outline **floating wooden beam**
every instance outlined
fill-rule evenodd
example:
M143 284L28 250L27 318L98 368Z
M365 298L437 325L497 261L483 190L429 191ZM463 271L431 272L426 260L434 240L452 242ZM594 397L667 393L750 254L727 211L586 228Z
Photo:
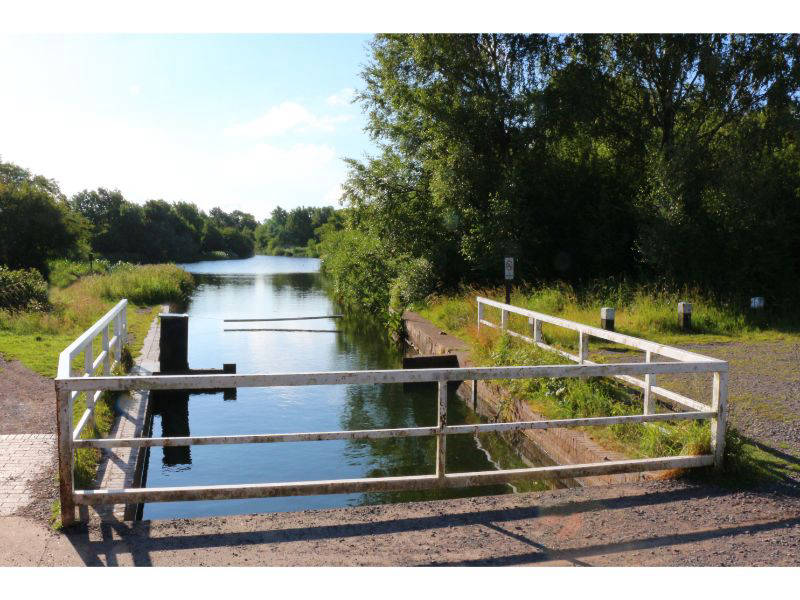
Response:
M292 329L270 328L244 328L240 329L224 329L223 331L227 332L236 331L250 331L248 332L257 331L284 332L319 332L340 333L340 330L328 330L306 329Z
M318 319L329 319L342 318L344 315L329 315L325 316L292 317L278 318L258 318L236 319L224 319L224 322L252 322L275 321L303 320Z

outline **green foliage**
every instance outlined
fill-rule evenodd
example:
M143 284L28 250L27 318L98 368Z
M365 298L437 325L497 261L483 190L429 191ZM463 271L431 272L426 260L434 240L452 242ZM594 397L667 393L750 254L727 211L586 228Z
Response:
M305 256L314 257L318 256L317 245L324 233L340 229L342 220L341 211L337 212L331 207L298 207L287 213L284 209L279 206L272 211L271 217L255 229L255 237L256 247L259 252L271 255L284 256Z
M194 204L185 202L169 203L162 200L149 200L143 206L127 201L118 190L111 191L101 188L95 191L85 190L74 195L70 201L71 208L84 217L90 225L92 250L103 256L115 260L152 263L197 260L203 253L219 251L238 257L252 256L254 248L253 232L257 224L253 216L237 210L229 214L216 207L207 215Z
M49 306L47 285L41 274L34 269L26 270L12 270L0 265L0 309L6 309L12 311L26 310L37 311L46 310Z
M389 304L389 286L396 273L392 262L388 260L378 240L357 230L341 230L325 236L321 242L322 270L331 282L332 292L336 300L347 306L360 307L379 314L385 314Z
M401 313L407 307L413 303L422 300L433 291L435 283L432 265L425 257L415 258L406 256L396 260L397 268L397 273L390 286L389 299L389 304L392 309Z
M87 225L84 219L70 209L55 183L40 176L33 176L27 171L12 164L0 162L0 263L12 269L36 268L46 276L48 259L64 256L76 258L86 255L87 250L86 237Z
M650 283L672 290L698 287L738 305L751 295L767 296L769 306L791 306L800 293L800 112L800 46L796 35L630 35L400 34L375 36L358 98L369 118L368 130L382 150L363 161L350 160L343 199L350 211L345 225L377 240L389 262L402 255L427 259L438 287L452 290L461 284L494 285L502 278L502 257L515 255L517 281L551 282L561 280L583 289L591 280L611 278ZM358 292L373 299L382 293L362 287Z

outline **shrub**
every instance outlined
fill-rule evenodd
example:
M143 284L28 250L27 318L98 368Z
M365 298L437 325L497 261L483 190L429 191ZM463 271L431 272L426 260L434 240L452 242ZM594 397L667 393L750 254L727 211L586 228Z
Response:
M36 269L22 270L12 270L0 265L0 308L11 310L45 310L49 308L48 291L47 285L41 274Z
M395 261L397 274L390 287L390 306L393 310L401 311L414 302L421 301L433 291L435 280L432 263L423 257L413 259L409 257L402 257Z

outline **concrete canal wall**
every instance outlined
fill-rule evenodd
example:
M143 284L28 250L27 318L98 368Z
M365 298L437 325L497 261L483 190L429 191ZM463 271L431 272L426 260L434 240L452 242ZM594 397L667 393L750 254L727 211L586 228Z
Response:
M523 461L531 465L558 465L592 463L627 459L623 454L606 449L594 442L586 432L559 427L558 429L530 430L503 435L508 443L517 451ZM508 391L489 381L478 381L476 406L472 405L472 381L464 381L457 389L458 396L472 409L490 422L546 420L544 416L536 413L523 401L511 397ZM404 334L406 342L414 352L423 355L456 355L460 367L474 367L467 343L457 337L447 334L417 313L406 311L403 316ZM561 481L562 485L570 486L603 485L634 482L653 479L654 472L595 476Z
M96 488L101 489L111 489L137 487L142 485L149 448L121 448L104 449L96 478ZM119 394L115 403L115 421L109 437L117 438L145 437L149 435L151 415L149 398L150 390L139 390ZM136 375L148 375L159 371L159 356L160 320L157 316L153 321L145 338L140 356L136 358L131 374ZM139 504L120 504L118 505L99 505L95 507L98 515L105 519L112 517L117 520L135 520ZM169 308L165 306L161 308L165 313Z

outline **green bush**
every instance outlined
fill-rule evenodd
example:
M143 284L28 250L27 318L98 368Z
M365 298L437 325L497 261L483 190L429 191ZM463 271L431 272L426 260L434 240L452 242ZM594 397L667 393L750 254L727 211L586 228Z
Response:
M406 307L415 302L422 300L432 292L435 284L435 280L432 263L423 257L414 259L404 256L395 261L397 274L391 284L390 291L390 306L393 310L402 312Z
M394 263L387 256L379 240L358 230L341 230L327 234L319 245L322 262L322 270L330 281L335 298L344 305L363 308L380 315L386 315L389 304L389 291L390 283L396 274Z
M49 308L48 291L47 285L41 274L36 269L22 270L12 270L0 265L0 308L14 311L19 310L45 310Z

